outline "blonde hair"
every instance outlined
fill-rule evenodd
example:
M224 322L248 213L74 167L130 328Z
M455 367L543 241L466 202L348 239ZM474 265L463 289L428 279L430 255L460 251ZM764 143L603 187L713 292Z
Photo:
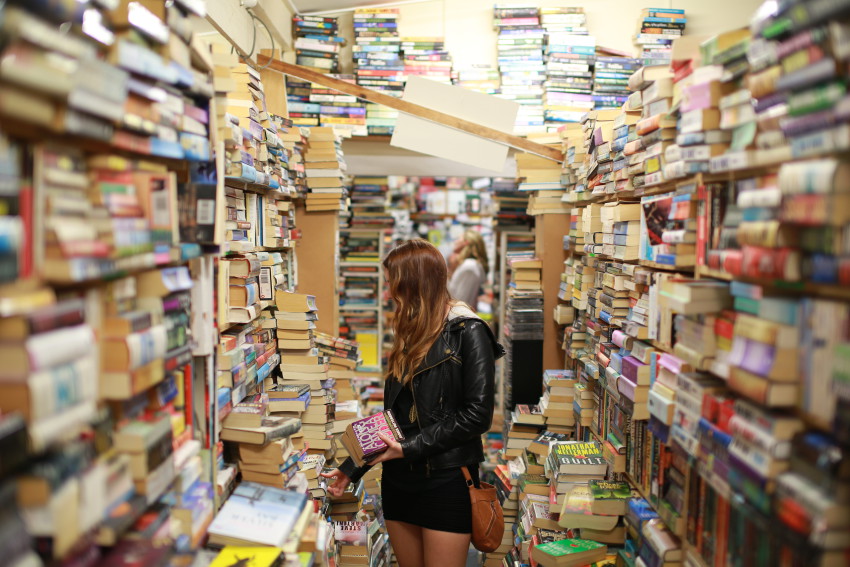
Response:
M464 234L464 239L466 244L458 256L460 262L468 258L475 258L482 266L486 274L489 270L489 266L486 249L483 238L480 233L472 229L467 229Z
M404 242L390 252L383 261L387 276L389 293L395 303L395 311L393 323L394 341L388 357L387 377L394 377L404 384L409 383L416 369L424 359L429 349L442 331L445 322L446 310L451 300L447 287L448 274L444 258L438 249L426 240L416 239Z

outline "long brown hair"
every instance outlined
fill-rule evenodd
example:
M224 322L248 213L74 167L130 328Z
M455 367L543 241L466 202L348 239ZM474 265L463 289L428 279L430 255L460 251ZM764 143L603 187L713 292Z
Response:
M467 229L464 234L464 239L466 243L460 254L460 262L470 257L475 259L482 265L485 275L489 270L489 266L486 248L483 238L480 233L472 229Z
M389 293L395 303L395 315L393 325L395 337L388 359L387 377L394 377L404 384L410 382L413 373L422 361L443 328L447 307L451 299L447 287L447 269L445 259L438 249L426 240L416 239L404 242L391 251L383 261L389 287Z

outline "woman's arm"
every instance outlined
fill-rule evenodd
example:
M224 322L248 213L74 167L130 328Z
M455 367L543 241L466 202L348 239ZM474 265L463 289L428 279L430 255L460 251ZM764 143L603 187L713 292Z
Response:
M464 398L462 403L454 414L422 429L420 433L400 442L405 458L414 460L439 453L463 445L488 431L491 426L494 408L495 372L495 358L489 330L485 328L483 321L468 322L462 336L461 354Z

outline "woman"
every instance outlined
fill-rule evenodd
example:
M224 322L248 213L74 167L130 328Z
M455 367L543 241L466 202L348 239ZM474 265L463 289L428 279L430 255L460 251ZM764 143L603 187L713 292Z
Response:
M483 286L487 282L488 263L485 245L480 233L469 228L455 244L455 252L449 259L450 274L451 278L448 285L449 291L453 297L469 305L473 310L477 310L478 298Z
M474 481L478 483L478 465L483 459L482 435L490 428L494 407L494 360L505 353L488 326L465 305L452 300L446 287L447 266L439 250L425 240L411 240L402 244L389 253L383 263L390 293L396 304L394 324L395 340L389 356L385 388L385 406L393 411L406 438L400 443L382 436L389 448L358 469L349 457L338 469L323 474L329 481L328 491L339 496L350 482L359 480L372 464L383 463L382 482L383 511L389 536L400 567L463 567L471 540L471 503L461 467L469 467Z

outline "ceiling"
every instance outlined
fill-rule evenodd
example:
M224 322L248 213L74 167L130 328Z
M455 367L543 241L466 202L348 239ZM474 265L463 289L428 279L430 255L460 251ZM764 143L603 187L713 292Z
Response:
M412 3L426 0L412 0L391 2L387 0L289 0L289 4L299 13L304 14L309 14L319 12L331 12L350 11L361 6L394 5Z

